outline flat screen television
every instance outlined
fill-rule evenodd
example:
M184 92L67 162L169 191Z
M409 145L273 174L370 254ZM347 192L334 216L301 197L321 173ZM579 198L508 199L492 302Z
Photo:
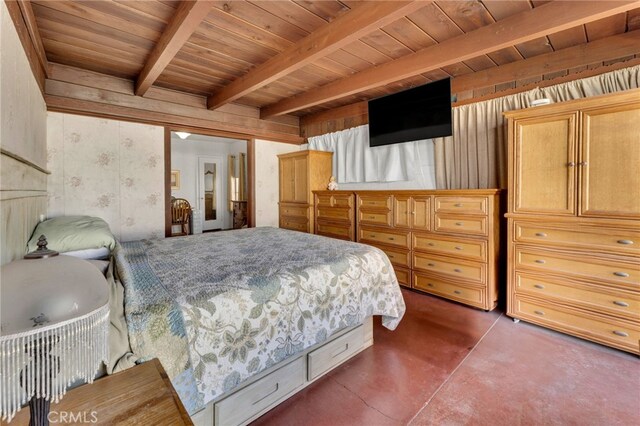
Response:
M452 135L451 100L451 92L450 79L444 79L400 92L368 101L370 146L372 147Z

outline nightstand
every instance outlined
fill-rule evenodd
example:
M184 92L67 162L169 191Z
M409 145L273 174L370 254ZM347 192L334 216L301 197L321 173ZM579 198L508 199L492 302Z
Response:
M49 418L51 424L89 424L132 425L194 425L189 417L160 362L155 359L124 371L99 379L92 384L83 385L69 391L58 404L52 404ZM2 422L2 425L29 425L29 411L28 407L22 409L10 423Z

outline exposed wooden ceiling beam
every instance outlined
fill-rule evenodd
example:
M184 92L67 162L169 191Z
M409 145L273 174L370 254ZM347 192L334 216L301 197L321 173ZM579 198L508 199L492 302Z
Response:
M30 0L18 0L18 4L19 6L36 54L41 65L44 70L46 78L49 76L49 66L42 40L31 4Z
M387 25L427 5L430 1L421 1L387 2L364 2L357 5L350 11L338 17L279 54L253 69L243 76L235 80L217 93L208 98L208 109L214 109L233 101L247 94L303 67L359 39L377 29Z
M640 54L640 29L630 32L612 36L591 42L578 45L484 70L460 76L452 79L452 92L457 93L524 79L545 74L624 57L629 55Z
M212 6L212 2L207 0L197 0L195 1L182 1L178 7L174 16L167 26L161 37L149 56L137 80L135 90L135 94L139 96L143 96L186 42L208 14Z
M640 7L640 1L574 1L568 2L562 1L550 2L462 35L447 40L414 53L372 68L368 68L349 77L333 82L291 98L284 99L261 110L261 117L269 117L299 110L404 79L439 68L518 44L543 36Z

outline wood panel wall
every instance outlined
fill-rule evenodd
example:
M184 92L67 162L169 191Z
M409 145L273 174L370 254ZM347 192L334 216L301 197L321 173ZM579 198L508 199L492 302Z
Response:
M622 57L612 60L596 62L586 65L548 74L541 73L527 78L470 90L455 92L455 79L452 79L452 89L457 100L452 106L458 106L483 101L526 91L539 87L545 87L594 76L608 72L640 64L640 54ZM303 138L307 138L363 125L368 123L367 102L364 101L301 117L300 124L300 133Z

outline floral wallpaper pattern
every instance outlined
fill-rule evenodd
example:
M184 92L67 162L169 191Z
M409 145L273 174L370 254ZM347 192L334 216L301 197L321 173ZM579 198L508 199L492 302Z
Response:
M83 214L101 217L109 224L114 235L123 242L164 236L164 131L161 127L59 113L48 113L47 168L52 172L48 179L48 217Z

